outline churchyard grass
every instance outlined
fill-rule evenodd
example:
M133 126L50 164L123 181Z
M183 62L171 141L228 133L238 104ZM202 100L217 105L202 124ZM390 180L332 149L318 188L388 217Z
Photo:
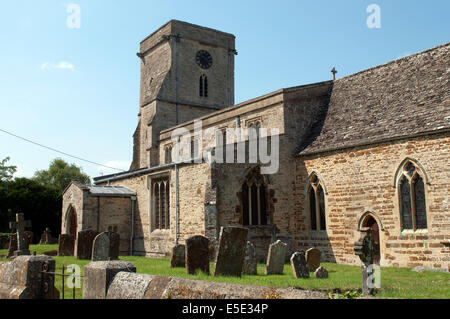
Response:
M332 263L321 263L329 272L329 279L317 279L312 277L308 279L294 279L290 265L285 263L283 275L264 276L265 264L258 264L258 275L254 276L230 277L213 277L201 273L196 275L187 275L185 268L170 268L170 258L154 259L132 256L121 256L120 259L133 263L137 268L137 272L146 274L172 276L195 279L238 284L277 287L296 287L305 289L322 291L326 293L336 291L343 293L347 291L358 291L361 286L361 268L357 266L340 265ZM401 298L437 298L450 299L450 274L438 272L412 272L410 268L381 267L381 288L377 292L376 297ZM83 274L83 268L90 260L78 260L73 257L63 257L55 256L57 272L61 272L62 265L76 264L80 266ZM57 245L30 245L30 252L36 251L38 255L46 251L57 249ZM65 299L72 299L72 290L65 286ZM55 286L61 292L62 277L57 276ZM76 289L76 298L81 300L82 294L81 289ZM0 255L6 255L8 250L0 250ZM9 261L5 258L0 258L0 261ZM213 267L212 262L210 268L212 273Z

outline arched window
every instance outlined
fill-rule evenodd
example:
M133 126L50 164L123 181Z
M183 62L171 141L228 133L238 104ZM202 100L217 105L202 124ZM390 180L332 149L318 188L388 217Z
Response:
M320 180L316 174L312 174L309 179L308 196L309 206L310 220L311 230L326 230L326 225L325 202L325 197L324 188Z
M408 160L401 168L398 186L399 202L401 221L401 226L402 230L408 230L427 229L427 220L425 195L424 174L416 163Z
M165 164L168 164L172 162L172 146L167 146L165 149Z
M267 185L265 185L263 177L260 173L259 168L254 168L247 176L242 186L241 192L243 225L247 226L252 225L268 225L267 206Z
M153 229L170 229L170 186L168 177L165 177L152 180L152 188L153 210L153 217L154 225Z
M206 76L205 75L201 75L199 79L199 96L202 97L208 97L208 80Z

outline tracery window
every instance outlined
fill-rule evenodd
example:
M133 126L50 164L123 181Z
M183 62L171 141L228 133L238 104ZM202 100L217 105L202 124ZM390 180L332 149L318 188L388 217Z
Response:
M399 180L398 189L400 209L401 221L402 230L408 230L427 229L426 201L425 198L425 189L423 173L416 163L408 160L403 166Z
M172 162L172 146L170 145L165 148L165 164L168 164Z
M324 187L316 174L312 174L309 179L308 195L309 207L311 230L326 230L325 200Z
M253 169L248 175L242 186L241 193L243 221L243 225L268 225L267 206L267 185L265 185L264 180L258 169Z
M168 177L161 177L163 178L153 179L152 182L152 191L153 213L153 217L154 225L153 229L170 229L170 185Z

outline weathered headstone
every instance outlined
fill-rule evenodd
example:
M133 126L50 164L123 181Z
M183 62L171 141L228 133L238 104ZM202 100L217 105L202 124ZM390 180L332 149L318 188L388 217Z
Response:
M233 276L240 277L242 273L246 245L248 232L248 228L236 227L221 227L218 246L216 261L214 265L214 276L222 275L225 276Z
M186 241L186 269L188 274L195 274L198 269L205 273L209 275L210 271L209 258L209 241L206 237L199 235L188 238Z
M51 232L51 230L47 227L43 233L42 232L41 238L39 244L42 245L47 245L56 244L58 241L58 239L52 237Z
M98 234L99 233L93 230L81 230L83 231L79 231L77 237L75 247L75 257L78 259L91 259L92 255L92 252L93 242L95 238Z
M179 267L185 267L186 256L186 250L185 245L179 244L173 247L172 251L171 262L171 266L172 268Z
M16 230L17 238L17 249L18 250L14 251L14 256L26 255L30 255L30 252L26 244L25 227L31 227L31 221L25 221L24 218L24 214L22 213L18 213L20 214L16 214L16 221L14 222L10 222L9 225L10 229L12 229Z
M62 234L59 236L58 245L58 256L74 256L75 240L74 236L69 234Z
M243 267L242 273L248 275L257 275L257 266L256 253L256 249L254 245L249 241L247 241L245 252Z
M17 233L16 233L9 235L9 242L8 253L7 257L9 258L13 256L14 256L15 251L19 250L18 249L17 238ZM29 249L30 243L32 242L33 236L33 232L29 231L25 231L25 246L28 251Z
M309 270L314 272L320 265L321 259L321 251L315 248L311 248L306 251L306 255L305 255Z
M356 241L354 249L355 253L359 257L362 262L362 292L365 294L373 294L375 286L373 280L375 279L374 272L375 268L373 264L374 264L374 257L378 254L379 248L377 243L373 241L371 229L366 228L361 230L361 237L357 243Z
M114 232L108 232L104 232L97 235L94 239L92 251L92 261L102 261L117 260L119 256L119 249L120 235Z
M265 272L266 275L275 274L283 274L287 244L286 244L279 240L269 246L268 254Z
M300 251L293 253L290 259L290 261L294 277L297 278L308 278L310 277L308 265L306 261L305 255L304 251Z
M324 267L320 267L316 269L314 273L315 278L323 279L324 278L328 278L328 272Z

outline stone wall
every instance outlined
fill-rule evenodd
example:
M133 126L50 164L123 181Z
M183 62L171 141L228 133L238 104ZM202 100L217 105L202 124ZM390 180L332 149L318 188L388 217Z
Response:
M380 232L381 252L381 265L407 267L421 265L442 268L450 268L450 249L442 243L450 241L450 208L449 193L450 169L448 165L450 138L448 134L444 133L382 143L368 147L358 147L316 155L301 156L296 159L296 196L295 208L291 214L295 222L294 243L295 249L318 248L324 252L325 261L359 265L360 261L354 253L353 244L359 238L358 225L362 215L367 212L373 212L380 228L385 228ZM414 232L401 231L398 193L394 185L396 174L401 164L407 158L415 159L422 165L428 177L428 184L425 183L428 231L419 230ZM306 196L308 176L313 172L319 173L328 193L325 196L327 231L311 231Z

